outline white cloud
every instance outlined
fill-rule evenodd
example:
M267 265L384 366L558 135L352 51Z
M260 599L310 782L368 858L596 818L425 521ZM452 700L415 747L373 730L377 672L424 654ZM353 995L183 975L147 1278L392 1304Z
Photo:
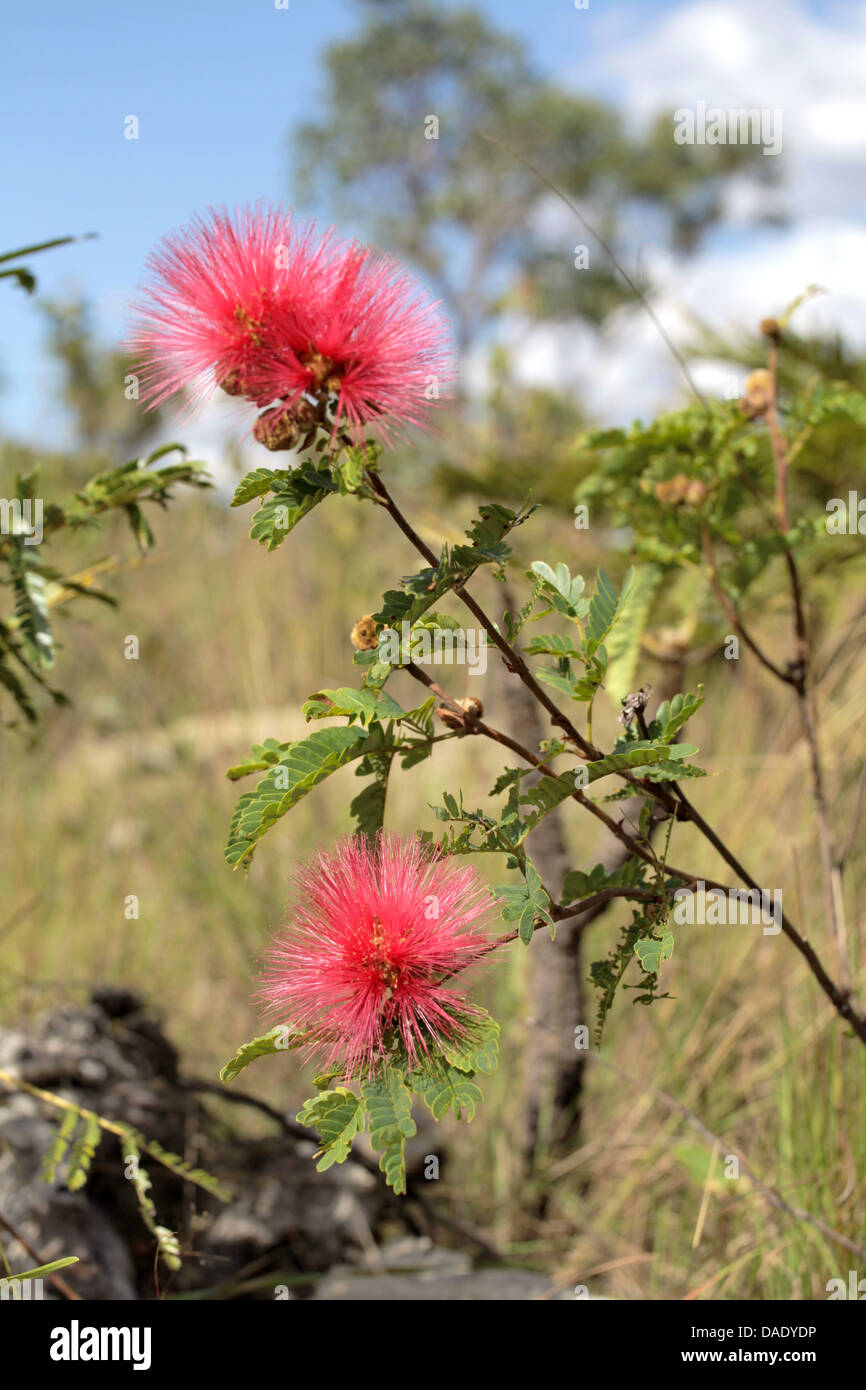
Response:
M819 15L794 0L763 0L759 8L750 0L694 0L668 10L648 22L646 9L635 10L636 30L630 43L618 31L616 41L602 51L600 67L613 79L628 121L637 129L660 110L694 106L699 100L725 109L757 106L783 111L783 161L792 215L832 214L863 207L866 188L866 97L863 90L866 67L866 3L826 7Z
M739 336L767 315L778 314L811 283L828 291L799 309L794 327L802 334L840 333L853 348L866 352L866 187L866 3L825 6L820 15L793 0L767 0L758 7L750 0L688 0L660 13L636 5L631 26L624 24L621 6L609 18L606 40L595 55L596 71L613 80L613 91L632 129L639 130L660 111L705 104L726 109L759 106L783 111L782 184L769 191L748 178L732 180L726 190L726 224L693 258L675 257L651 240L640 243L641 227L628 223L624 258L631 267L638 260L651 285L653 306L669 333L682 348L695 339L695 317L724 335ZM545 384L557 378L575 390L596 419L619 423L666 408L682 397L683 377L652 323L638 306L628 306L612 316L598 333L585 323L532 325L513 320L501 325L501 338L513 348L518 378L526 384ZM698 360L691 369L702 391L722 395L731 388L731 367ZM755 214L788 213L787 225L754 226ZM568 78L577 89L586 88L583 73Z

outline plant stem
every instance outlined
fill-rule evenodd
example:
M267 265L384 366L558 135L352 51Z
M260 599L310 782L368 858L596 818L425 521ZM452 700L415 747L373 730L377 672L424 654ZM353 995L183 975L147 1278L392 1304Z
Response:
M768 367L770 376L767 421L776 473L776 507L780 532L785 540L785 558L789 576L794 613L795 655L788 678L796 693L801 724L809 755L813 799L817 818L826 914L834 945L842 989L846 996L851 993L851 980L837 855L834 843L810 679L810 654L802 586L795 556L787 540L790 524L787 491L788 461L785 438L779 423L777 403L778 345L775 340L770 347Z
M588 744L537 683L519 653L507 643L490 620L463 587L457 594L482 625L503 656L506 666L523 681L550 714L552 724L562 727L588 758L595 760L602 756L600 751ZM804 958L812 974L837 1011L850 1025L861 1042L866 1046L866 1018L855 1011L850 1002L850 990L844 985L837 985L828 975L810 942L799 933L783 912L780 918L781 929ZM683 812L748 887L760 891L758 884L678 787L678 800ZM379 475L369 474L371 483L378 499L406 537L431 565L438 565L436 556L417 534L397 506ZM605 824L606 828L634 854L653 866L655 858L618 823L576 788L570 795ZM490 738L506 747L544 773L557 776L548 765L507 735L478 720L466 729ZM670 867L667 872L694 886L701 880L711 887L710 881ZM416 667L412 673L430 688L436 684Z

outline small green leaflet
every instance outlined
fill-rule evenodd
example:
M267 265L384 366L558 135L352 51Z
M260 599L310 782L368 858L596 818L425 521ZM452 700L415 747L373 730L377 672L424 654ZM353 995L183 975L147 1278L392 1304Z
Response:
M369 735L363 727L341 726L316 730L304 739L292 743L253 790L240 797L231 824L225 856L229 864L249 863L255 844L267 830L316 785L338 768L367 751Z
M671 957L674 949L674 934L669 930L664 932L660 939L652 936L642 938L635 943L634 951L638 958L643 969L648 973L657 973L662 961Z
M483 1101L483 1095L479 1087L462 1071L446 1064L441 1064L431 1071L421 1071L410 1074L409 1081L413 1091L420 1096L429 1107L434 1118L438 1121L451 1109L459 1120L465 1108L467 1121L474 1119L478 1105Z
M290 471L286 469L278 470L262 467L248 472L236 487L231 506L237 507L284 486L289 482Z
M318 1171L324 1171L336 1163L343 1163L349 1155L354 1137L365 1128L365 1109L362 1100L346 1087L337 1087L332 1090L324 1090L307 1100L296 1118L300 1124L318 1129L321 1139L320 1156L316 1165Z
M340 488L329 471L307 461L290 471L284 470L256 469L243 479L236 490L232 505L237 506L268 493L273 494L253 515L250 534L253 539L273 550L281 544L292 529L315 507L329 495L337 492Z
M505 920L518 920L518 935L524 945L528 945L534 933L536 921L540 918L547 924L552 940L555 936L555 922L551 912L551 901L534 866L527 858L524 870L525 882L521 885L502 885L494 887L494 892L505 904L501 913Z
M26 654L39 670L49 670L54 664L55 654L46 601L46 583L37 566L35 555L16 540L16 544L10 544L7 557L13 585L15 613L19 623L18 629Z
M619 617L632 592L635 575L634 569L630 569L625 578L622 589L618 598L615 586L603 571L599 570L596 581L596 587L589 605L589 610L586 626L585 651L587 656L592 656L602 644Z
M370 1117L370 1141L373 1148L380 1152L380 1168L385 1175L386 1182L398 1195L406 1192L405 1152L405 1139L414 1136L416 1128L411 1112L411 1096L402 1076L394 1069L387 1066L379 1077L361 1084L362 1097Z

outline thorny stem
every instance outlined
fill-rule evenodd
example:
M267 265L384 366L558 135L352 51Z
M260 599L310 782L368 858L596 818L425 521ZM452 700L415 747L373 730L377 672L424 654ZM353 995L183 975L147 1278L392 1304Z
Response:
M601 753L585 741L537 683L520 655L502 636L465 588L454 590L481 624L501 653L507 667L523 681L550 714L552 722L563 729L589 759L598 759ZM861 1042L866 1046L866 1018L857 1013L851 1005L849 987L835 983L827 973L809 940L802 936L783 911L779 920L784 933L803 957L815 979L836 1010L850 1025ZM685 819L689 819L748 887L759 892L760 886L679 788L677 797ZM368 477L376 496L403 533L430 564L437 566L438 560L434 553L417 534L394 501L381 478L371 472ZM606 825L607 829L635 855L654 866L654 856L598 805L587 798L579 788L570 795ZM548 765L507 735L478 720L466 729L490 738L508 748L540 771L552 776L556 775ZM694 886L700 881L696 876L668 866L668 873ZM411 673L430 687L434 684L417 666ZM463 714L462 708L449 701L453 708Z
M807 661L808 653L802 594L796 562L790 547L786 544L786 555L794 603L797 646L797 658L787 674L773 666L746 634L719 587L716 592L746 642L768 669L795 688L811 761L828 915L837 951L844 989L836 992L845 1003L842 1009L831 992L830 997L843 1016L849 1017L859 1037L866 1043L866 1022L852 1013L846 1001L850 990L841 888L841 865L834 852L823 778L817 730L807 686ZM516 149L492 136L483 133L481 137L505 150L522 163L560 199L597 240L652 321L680 367L694 394L709 416L709 407L692 379L684 359L664 329L641 290L624 269L612 249L587 221L579 209L553 181ZM777 411L778 328L771 336L769 363L770 386L767 420L776 467L776 506L781 534L786 537L789 527L787 488L788 457ZM808 955L812 948L795 932L792 938L806 957L817 978L821 979ZM718 847L731 867L737 863L719 843ZM803 446L805 439L803 435L794 446L791 457ZM691 806L680 791L679 798L684 807Z
M507 748L538 771L554 778L557 774L549 765L512 737L479 719L470 720L460 705L414 663L408 662L404 669L428 688L435 691L463 723L463 734L477 734L488 738ZM627 849L653 868L657 868L657 859L642 843L625 829L624 822L616 822L598 805L586 797L581 789L575 788L570 794L570 798L575 800L603 822L608 831L621 841ZM732 891L730 887L712 879L700 878L672 866L667 866L668 874L693 886L702 881L707 887L716 888L726 893ZM680 793L681 801L685 805L685 798ZM693 811L689 803L689 812Z

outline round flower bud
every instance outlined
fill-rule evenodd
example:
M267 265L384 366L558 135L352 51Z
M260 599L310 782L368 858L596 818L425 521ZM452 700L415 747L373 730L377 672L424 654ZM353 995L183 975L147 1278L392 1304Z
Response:
M467 723L475 723L483 716L484 710L483 704L481 700L474 696L467 696L459 701L460 706L464 711Z
M253 437L271 451L289 450L295 446L300 438L301 431L291 413L282 407L275 407L264 412L257 420L253 428Z
M742 409L753 416L765 411L770 402L772 390L772 379L769 370L761 368L749 373L744 384L744 395L741 402Z
M377 645L377 630L375 621L371 615L365 615L357 620L351 632L351 640L354 647L358 650L374 650Z
M221 389L230 396L234 397L243 396L245 393L245 387L243 381L242 374L239 369L231 369L222 379L219 383Z

